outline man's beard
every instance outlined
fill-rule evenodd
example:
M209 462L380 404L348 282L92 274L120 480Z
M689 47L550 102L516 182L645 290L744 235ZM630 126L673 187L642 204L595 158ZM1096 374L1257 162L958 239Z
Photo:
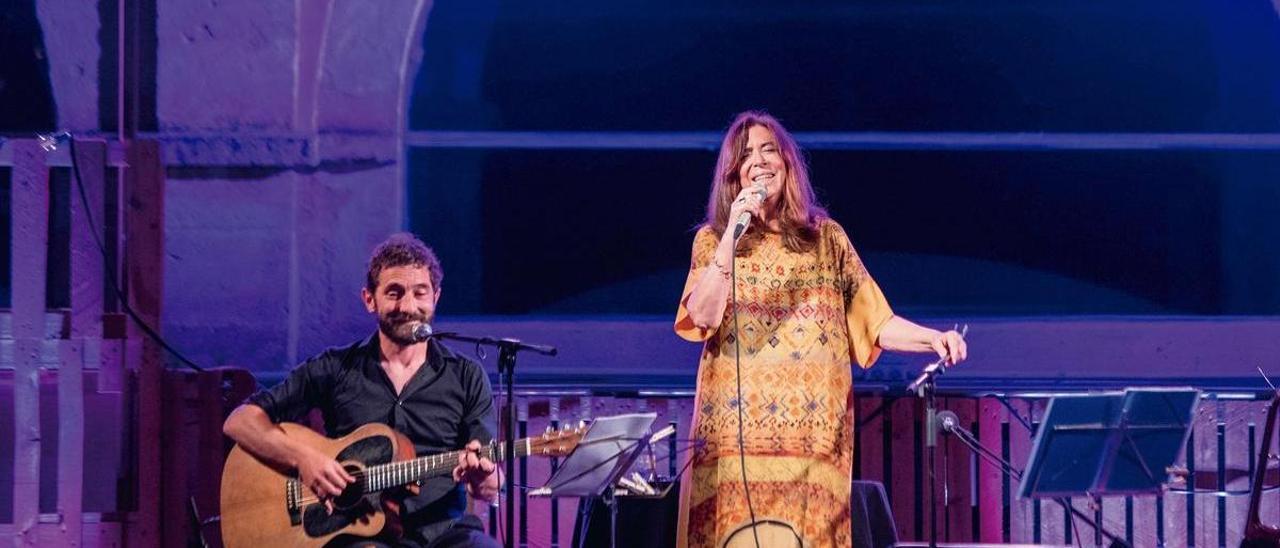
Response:
M406 346L418 343L413 336L413 330L421 323L429 323L430 318L424 315L394 312L389 314L378 314L378 321L379 331L389 339L397 344Z

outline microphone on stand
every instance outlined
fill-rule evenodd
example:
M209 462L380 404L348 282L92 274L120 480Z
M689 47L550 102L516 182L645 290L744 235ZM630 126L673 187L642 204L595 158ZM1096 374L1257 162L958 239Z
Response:
M946 372L948 367L946 362L947 358L944 357L927 365L917 378L907 386L907 392L918 392L923 385L927 382L933 380L938 376ZM962 339L967 335L968 326L967 324L962 327L958 326L960 335Z
M955 431L960 425L960 421L958 415L954 412L950 410L945 410L938 413L935 419L937 428L944 432L951 433Z
M743 212L740 214L738 219L734 225L733 232L733 237L735 240L741 236L749 225L752 217L750 212ZM759 195L762 202L767 198L767 190L764 184L758 182L753 185L753 192Z
M416 342L421 342L426 341L432 337L434 333L429 323L421 322L412 330L412 339Z
M916 379L907 386L907 392L916 392L926 382L938 375L946 372L947 368L946 362L946 358L942 358L927 365Z
M501 348L507 348L515 350L530 350L548 356L554 356L558 354L558 350L553 346L525 343L516 339L479 336L471 336L449 331L436 333L429 323L420 322L413 329L410 336L414 342L423 342L433 338L437 340L447 340L495 346Z

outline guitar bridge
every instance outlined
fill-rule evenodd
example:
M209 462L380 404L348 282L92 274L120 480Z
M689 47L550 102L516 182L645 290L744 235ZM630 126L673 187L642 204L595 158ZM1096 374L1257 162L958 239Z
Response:
M291 526L299 526L302 522L302 514L300 506L301 492L301 485L299 480L295 479L286 480L286 509L290 519Z

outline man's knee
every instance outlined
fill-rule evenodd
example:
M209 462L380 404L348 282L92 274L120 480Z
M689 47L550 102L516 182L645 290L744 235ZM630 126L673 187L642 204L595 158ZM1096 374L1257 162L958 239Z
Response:
M499 548L500 544L493 538L489 536L482 531L466 530L457 530L455 529L443 535L430 544L428 548Z
M468 515L456 522L451 528L430 544L428 548L500 548L500 544L495 539L484 532L482 523L476 516Z

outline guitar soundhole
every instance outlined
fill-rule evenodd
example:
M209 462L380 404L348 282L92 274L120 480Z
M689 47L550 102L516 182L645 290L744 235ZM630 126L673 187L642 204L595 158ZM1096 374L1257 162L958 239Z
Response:
M343 492L333 500L333 505L338 508L344 509L348 509L353 507L362 500L364 494L365 482L363 468L356 465L348 464L343 467L349 474L356 478L356 482L347 485Z
M331 514L325 504L310 504L303 511L303 527L307 535L314 538L323 536L337 532L355 523L366 520L373 514L380 511L375 502L364 496L364 482L362 478L356 483L348 486L340 496L335 499L335 509ZM343 449L334 459L340 462L353 463L345 466L349 473L364 468L390 462L393 456L393 448L391 439L384 436L373 436L355 441Z

